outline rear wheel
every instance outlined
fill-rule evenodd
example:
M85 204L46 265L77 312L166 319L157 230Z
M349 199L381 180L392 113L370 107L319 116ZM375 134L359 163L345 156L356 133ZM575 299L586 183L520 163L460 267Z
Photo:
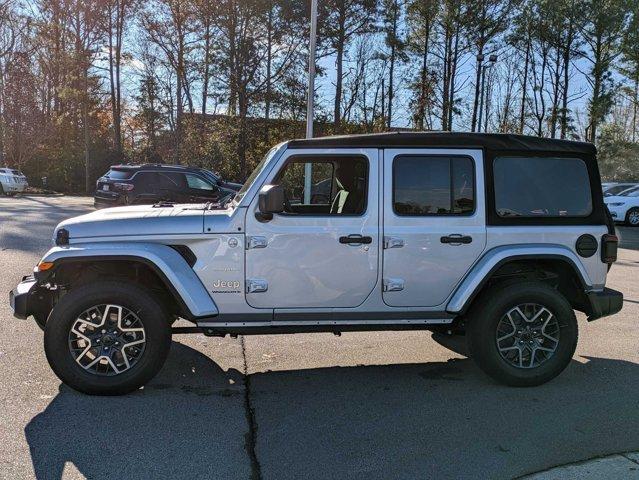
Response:
M162 367L170 348L171 339L170 320L158 301L148 292L136 285L109 281L102 281L89 284L72 290L61 299L50 314L45 326L45 350L47 358L56 375L65 383L76 390L90 394L117 395L135 390L150 380Z
M578 333L576 318L571 306L562 295L552 288L544 284L536 282L523 282L493 287L478 298L468 316L467 340L470 353L481 369L496 380L511 386L533 386L542 384L554 378L567 367L576 348Z
M632 208L627 212L626 217L626 223L630 226L636 227L639 226L639 208Z

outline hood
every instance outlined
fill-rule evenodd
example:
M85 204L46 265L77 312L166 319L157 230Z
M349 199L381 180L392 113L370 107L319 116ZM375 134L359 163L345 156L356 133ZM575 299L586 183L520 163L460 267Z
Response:
M56 227L54 234L54 240L59 229L63 228L68 231L71 241L79 239L110 236L130 236L184 234L203 234L204 212L204 205L191 205L176 205L157 207L150 205L129 206L103 209L65 220Z
M604 197L604 203L606 204L620 202L628 202L634 197L622 196L607 196L609 197Z

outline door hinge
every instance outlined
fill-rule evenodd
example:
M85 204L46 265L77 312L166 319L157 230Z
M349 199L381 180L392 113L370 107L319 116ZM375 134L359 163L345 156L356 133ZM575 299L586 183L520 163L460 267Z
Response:
M383 291L386 292L402 291L405 285L405 281L400 278L387 278L383 280Z
M268 284L266 280L258 279L247 279L246 284L246 293L257 293L266 292L268 289Z
M402 248L404 245L404 240L400 238L395 237L385 236L383 240L383 248L385 249L398 248Z
M246 249L248 249L266 248L268 244L268 241L266 237L262 236L249 236L246 243Z

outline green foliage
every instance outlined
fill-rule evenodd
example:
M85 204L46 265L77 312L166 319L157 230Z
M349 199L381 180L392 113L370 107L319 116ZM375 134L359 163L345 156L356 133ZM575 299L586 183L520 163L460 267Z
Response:
M609 124L603 127L599 138L598 151L598 158L601 176L603 181L639 181L639 144L631 142L623 128L618 125L613 124Z

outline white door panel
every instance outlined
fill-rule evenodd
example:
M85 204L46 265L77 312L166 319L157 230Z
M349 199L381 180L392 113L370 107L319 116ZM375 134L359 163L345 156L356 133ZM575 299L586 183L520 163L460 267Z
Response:
M378 153L376 149L339 149L335 154L358 154L366 156L369 162L368 175L367 208L362 216L319 215L296 215L276 214L271 221L261 223L253 216L257 208L257 197L247 211L246 232L249 244L253 236L263 237L266 246L246 249L246 281L257 280L266 282L268 290L246 294L247 301L253 308L350 308L362 304L372 291L376 283L379 265L379 229L378 198L379 194ZM291 156L304 155L331 155L325 149L317 150L291 150L284 154L266 182L270 183ZM342 244L339 239L350 235L361 235L372 239L371 244Z
M416 150L385 150L384 155L384 212L383 233L387 248L383 249L383 278L387 285L395 285L401 280L401 289L387 288L383 295L384 302L389 306L406 307L431 307L443 304L463 277L485 248L486 240L482 157L480 151L449 149L420 149ZM448 216L442 215L420 216L397 215L393 209L393 159L399 155L424 156L423 161L428 162L428 156L466 156L472 158L474 165L474 189L475 205L474 214L467 216ZM471 238L470 243L443 243L441 239L457 235Z

